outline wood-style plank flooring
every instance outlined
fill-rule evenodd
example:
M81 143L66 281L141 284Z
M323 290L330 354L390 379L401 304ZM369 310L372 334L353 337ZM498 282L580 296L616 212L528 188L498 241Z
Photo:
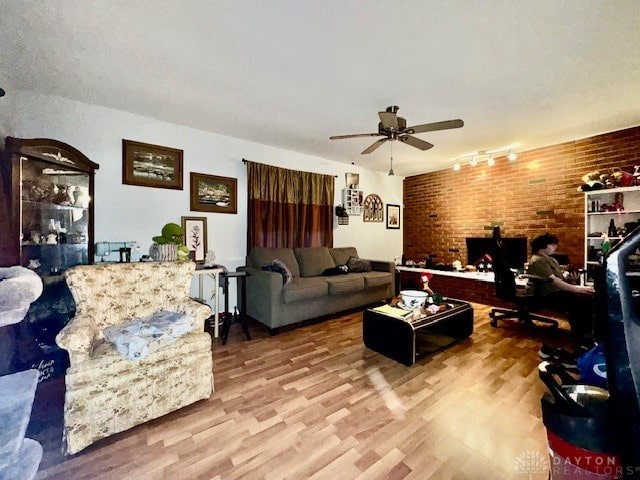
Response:
M473 336L407 367L367 349L362 342L361 311L281 330L280 334L272 337L262 325L250 323L253 340L246 342L239 326L234 324L226 346L216 341L213 346L215 393L208 399L104 440L71 457L62 456L59 427L54 426L39 435L45 451L37 479L155 479L284 479L339 480L404 479L548 479L547 443L540 413L540 399L545 389L537 374L538 350L542 340L559 345L566 344L567 328L564 323L558 332L532 332L523 326L504 321L497 330L489 326L487 306L475 304L475 330Z

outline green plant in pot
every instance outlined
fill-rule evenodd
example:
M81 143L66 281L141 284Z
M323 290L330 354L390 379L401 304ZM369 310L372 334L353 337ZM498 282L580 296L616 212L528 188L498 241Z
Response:
M189 257L189 248L182 244L182 240L184 232L181 226L175 223L168 223L163 226L160 236L152 237L153 243L150 248L150 256L157 261L170 261L175 260L184 261L188 261Z

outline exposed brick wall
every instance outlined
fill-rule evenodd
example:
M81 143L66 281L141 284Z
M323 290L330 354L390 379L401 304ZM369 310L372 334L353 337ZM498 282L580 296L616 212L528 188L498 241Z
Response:
M465 264L467 257L465 238L490 236L493 224L501 225L502 236L526 236L529 240L548 231L557 235L560 241L558 251L569 255L570 263L582 266L584 259L584 194L578 191L583 174L597 169L609 173L614 166L633 173L633 165L640 165L640 126L519 153L516 162L510 162L504 157L497 157L495 166L489 167L484 161L475 167L464 164L458 173L450 169L409 177L404 180L404 205L403 214L404 236L404 253L407 259L422 260L429 254L437 254L436 262L450 263L457 258Z

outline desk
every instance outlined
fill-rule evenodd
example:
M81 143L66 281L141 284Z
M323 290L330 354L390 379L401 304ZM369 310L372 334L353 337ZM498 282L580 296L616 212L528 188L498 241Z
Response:
M429 282L430 287L433 291L441 294L446 297L460 299L469 302L473 302L492 305L498 307L510 308L510 304L497 298L495 294L494 276L493 272L467 272L447 271L431 269L397 266L396 268L400 282L399 288L402 288L402 276L411 277L411 273L417 275L424 272L433 275ZM516 286L523 287L527 285L526 279L516 277Z
M194 275L198 276L198 284L199 288L198 295L198 300L206 303L204 296L204 277L207 276L213 279L213 287L211 291L211 298L208 300L213 300L213 305L212 309L214 310L213 316L214 320L214 337L219 337L219 297L218 293L219 279L219 275L226 270L218 265L212 268L206 268L200 265L197 265ZM211 316L207 322L210 324Z

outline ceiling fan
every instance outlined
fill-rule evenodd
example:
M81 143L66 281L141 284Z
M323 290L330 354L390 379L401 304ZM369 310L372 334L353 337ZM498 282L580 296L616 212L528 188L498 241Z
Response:
M464 123L461 119L450 120L407 127L406 119L397 116L398 106L388 106L385 111L378 113L380 120L377 133L369 133L331 136L330 140L346 139L347 138L385 136L378 140L361 152L363 154L369 154L382 145L384 142L398 140L411 146L423 150L427 150L435 146L428 142L413 136L413 134L433 131L450 129L463 127Z

